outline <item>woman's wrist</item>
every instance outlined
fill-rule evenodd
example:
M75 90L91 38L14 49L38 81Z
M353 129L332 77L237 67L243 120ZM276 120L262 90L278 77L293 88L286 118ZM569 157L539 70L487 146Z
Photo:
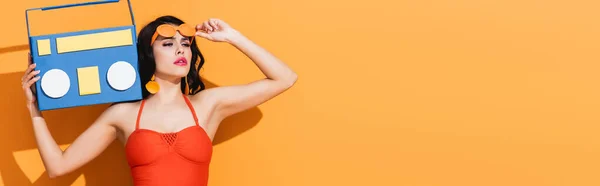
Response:
M237 45L245 39L245 38L241 33L236 30L232 29L233 30L232 33L226 40L229 44L236 45Z
M42 116L41 111L40 111L35 103L30 103L27 105L28 111L29 109L30 116L32 119L37 118L41 118Z

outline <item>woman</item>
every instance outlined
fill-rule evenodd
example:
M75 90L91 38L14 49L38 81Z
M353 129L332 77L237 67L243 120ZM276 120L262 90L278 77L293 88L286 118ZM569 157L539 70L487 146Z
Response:
M35 136L41 156L48 174L52 178L72 172L96 157L115 139L119 139L125 146L127 159L135 186L150 185L206 185L208 181L208 173L212 152L212 141L221 121L225 118L234 114L256 106L280 94L291 87L298 77L289 67L221 20L217 19L210 19L196 26L191 26L172 16L163 16L145 26L140 32L138 38L138 50L140 75L141 81L144 86L143 97L141 101L114 104L107 108L91 126L79 136L65 151L61 150L51 135L44 119L37 106L35 98L31 90L33 84L40 79L38 71L33 71L35 64L31 64L23 76L22 83L28 101L27 105L32 119ZM267 78L243 85L229 86L206 89L200 79L199 71L205 61L196 45L195 36L216 42L227 42L241 51L254 62Z

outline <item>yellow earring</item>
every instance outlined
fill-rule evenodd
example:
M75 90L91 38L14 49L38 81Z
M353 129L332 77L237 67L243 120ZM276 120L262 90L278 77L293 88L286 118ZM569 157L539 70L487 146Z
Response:
M160 88L159 84L153 80L155 80L155 75L153 75L151 79L145 86L149 93L154 94L158 92Z

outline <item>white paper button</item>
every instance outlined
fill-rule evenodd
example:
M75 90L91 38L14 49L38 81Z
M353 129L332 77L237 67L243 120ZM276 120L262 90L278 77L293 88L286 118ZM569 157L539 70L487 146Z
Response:
M118 90L126 90L130 88L135 83L136 79L136 72L134 68L130 63L123 61L118 61L111 65L107 73L107 80L110 86L115 89Z
M58 98L62 97L69 91L70 85L70 81L69 77L63 70L57 69L52 69L44 73L44 74L41 79L41 87L44 93L48 96L52 98Z

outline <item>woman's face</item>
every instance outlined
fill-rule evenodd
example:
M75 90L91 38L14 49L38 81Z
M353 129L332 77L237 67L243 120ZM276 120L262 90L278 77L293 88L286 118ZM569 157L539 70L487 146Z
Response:
M185 76L188 74L191 62L192 53L191 50L191 42L189 37L183 37L178 31L174 37L164 37L159 35L156 40L153 44L153 52L155 60L156 66L156 75L165 78L180 78Z

